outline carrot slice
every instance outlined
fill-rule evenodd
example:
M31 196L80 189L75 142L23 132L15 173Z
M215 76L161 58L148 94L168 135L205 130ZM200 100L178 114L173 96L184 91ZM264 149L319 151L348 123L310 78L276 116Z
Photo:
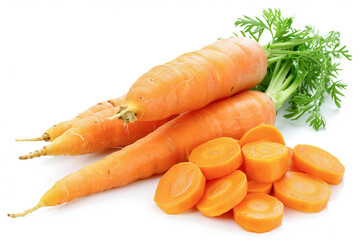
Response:
M244 200L239 203L233 210L235 222L246 230L252 232L261 233L270 231L281 225L283 217L284 205L276 198L272 196L268 195L264 193L253 193L247 195Z
M239 143L242 148L245 144L256 141L266 141L279 143L285 146L285 142L283 137L281 133L275 126L266 124L261 124L251 129L244 134L241 138L239 142Z
M188 162L184 163L180 163L173 166L163 175L158 184L155 194L154 200L159 207L166 213L171 214L178 214L184 212L189 209L196 205L196 204L201 198L203 194L205 187L206 180L201 171L197 166L191 163Z
M194 149L189 156L189 162L192 162L200 168L207 180L210 180L222 177L229 174L239 168L242 163L242 157L240 145L239 146L238 141L232 138L225 137L221 137L209 141L202 144Z
M230 210L240 202L243 200L247 193L247 182L246 175L242 172L237 170L232 173L219 179L211 180L207 182L203 196L197 205L198 210L205 216L212 217L219 216L226 212Z
M331 193L329 185L325 182L319 178L309 175L305 173L295 172L289 172L285 173L287 174L279 180L274 183L274 196L277 198L287 206L306 212L318 212L325 208L330 197Z
M248 182L248 194L251 193L263 193L270 194L272 187L273 184L271 183L259 183L255 181L251 180L249 181Z
M328 152L320 148L314 146L308 145L304 145L300 144L294 147L294 162L296 166L305 172L311 175L318 177L327 182L331 184L336 184L340 183L344 174L345 169L344 167L337 158Z
M288 171L300 172L304 172L297 167L296 166L294 163L294 159L293 161L294 155L294 150L292 148L288 147L287 146L289 155L288 164Z
M260 183L270 183L276 181L284 175L288 168L288 151L287 147L281 144L273 142L260 141L256 141L245 144L242 149L244 160L245 170L247 175L249 179L256 181Z

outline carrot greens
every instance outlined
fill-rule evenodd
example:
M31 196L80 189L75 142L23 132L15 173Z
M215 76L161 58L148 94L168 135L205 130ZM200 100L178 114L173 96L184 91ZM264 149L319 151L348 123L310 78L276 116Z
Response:
M325 100L325 96L328 94L339 109L341 106L341 99L344 95L343 91L345 90L347 85L340 80L337 80L340 63L337 60L344 58L351 60L351 56L346 47L340 44L340 32L332 31L323 36L312 26L307 26L303 29L296 29L292 26L294 17L283 17L280 10L267 9L263 11L262 18L257 17L253 18L246 16L240 18L235 22L235 26L240 28L240 34L245 37L251 38L259 42L266 37L270 37L272 40L263 46L268 58L268 68L266 76L260 84L254 89L266 93L273 101L277 109L281 108L288 99L289 106L286 108L287 112L284 117L294 120L298 119L304 115L307 115L306 122L316 130L326 127L326 122L320 111L321 107Z

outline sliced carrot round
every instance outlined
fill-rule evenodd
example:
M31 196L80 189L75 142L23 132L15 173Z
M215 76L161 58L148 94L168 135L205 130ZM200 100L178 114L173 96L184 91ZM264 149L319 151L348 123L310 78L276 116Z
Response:
M266 124L261 124L251 129L245 133L239 141L240 146L242 147L246 144L250 142L259 141L266 141L279 143L285 146L285 142L283 137L281 133L275 126Z
M287 147L281 144L273 142L261 141L256 141L245 144L242 149L244 160L245 170L247 175L249 179L261 183L270 183L276 181L284 175L288 168L288 151Z
M199 167L202 171L207 180L210 180L222 177L229 174L238 168L239 168L242 163L242 157L240 145L239 146L238 141L232 138L225 137L221 137L209 141L193 149L189 157L189 161L193 163Z
M318 212L325 208L330 197L331 193L329 185L325 182L319 178L309 175L305 173L295 172L290 172L286 173L283 177L274 183L273 188L274 192L274 196L277 198L287 206L306 212Z
M261 233L270 231L281 225L283 217L284 205L276 198L272 196L268 195L264 193L251 193L246 196L244 200L239 203L233 210L235 222L243 228L248 231L252 232Z
M327 182L331 184L336 184L340 183L344 174L345 168L337 158L328 152L320 148L314 146L308 145L304 145L300 144L294 147L294 162L297 167L307 173L314 176L318 177Z
M205 216L212 217L219 216L226 212L230 210L240 202L241 202L247 193L247 182L246 175L242 172L237 170L232 173L219 179L211 180L207 182L203 196L197 204L198 210Z
M294 163L294 150L292 148L288 147L287 146L289 155L288 164L288 171L300 172L304 172L298 168Z
M159 207L166 213L171 214L178 214L184 212L189 209L196 205L196 204L201 198L203 194L205 188L206 180L200 169L195 165L186 161L185 163L179 163L171 167L161 178L158 184L155 194L154 200Z
M255 181L251 180L249 181L248 182L248 194L251 193L263 193L270 194L272 187L273 184L271 183L259 183Z

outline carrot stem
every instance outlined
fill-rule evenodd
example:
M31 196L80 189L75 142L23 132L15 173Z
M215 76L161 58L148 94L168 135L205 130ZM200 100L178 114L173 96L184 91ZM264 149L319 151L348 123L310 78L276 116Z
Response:
M132 108L128 107L120 106L118 113L113 116L109 118L107 118L111 120L117 118L121 119L125 122L135 122L137 119L136 114L134 113Z

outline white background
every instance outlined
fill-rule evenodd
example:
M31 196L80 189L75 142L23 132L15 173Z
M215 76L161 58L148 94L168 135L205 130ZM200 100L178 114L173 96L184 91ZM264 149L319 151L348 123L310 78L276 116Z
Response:
M203 1L9 1L0 2L0 90L1 104L0 145L1 157L0 202L0 239L9 239L76 239L96 238L101 239L183 239L187 238L222 239L339 239L346 235L355 238L360 235L358 231L360 171L359 146L359 58L358 9L353 1ZM39 136L50 126L60 121L69 119L96 102L123 95L135 79L152 67L170 60L182 53L200 48L214 41L219 37L229 37L234 30L233 24L237 18L245 14L251 16L260 15L263 8L281 8L285 16L295 15L295 26L300 27L309 24L317 27L323 33L334 29L341 32L342 43L347 45L353 55L353 62L343 61L341 77L348 85L342 109L338 110L333 104L325 104L322 112L327 120L327 129L316 133L302 121L291 122L278 115L276 125L282 132L288 145L292 147L299 143L313 144L328 150L340 159L347 169L343 182L336 186L331 186L332 194L329 204L322 212L314 214L305 213L286 208L282 226L269 233L261 234L248 233L234 222L231 215L215 218L206 218L194 210L178 215L165 215L152 201L159 176L137 182L124 187L82 198L61 206L43 208L25 217L14 219L8 218L5 214L22 211L35 205L46 190L65 175L106 156L109 152L78 157L80 162L73 156L45 157L24 161L18 160L18 156L41 147L43 143L15 142L14 139Z

